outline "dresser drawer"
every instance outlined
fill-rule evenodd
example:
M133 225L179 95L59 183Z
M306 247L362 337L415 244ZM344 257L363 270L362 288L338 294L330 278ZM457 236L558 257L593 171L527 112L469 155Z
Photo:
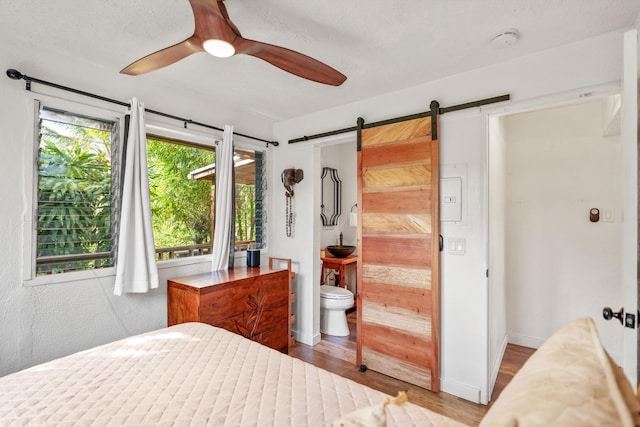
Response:
M287 276L278 276L270 275L268 278L239 286L229 286L224 291L208 293L201 295L199 307L201 321L208 323L215 320L240 315L245 312L253 306L263 308L286 304L289 297L289 292L287 287L282 285L284 279L285 281Z

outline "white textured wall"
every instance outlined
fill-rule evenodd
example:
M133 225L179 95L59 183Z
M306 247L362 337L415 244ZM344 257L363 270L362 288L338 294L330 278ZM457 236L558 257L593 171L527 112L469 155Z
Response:
M322 168L319 149L308 145L287 145L285 140L279 139L281 143L276 156L273 156L273 195L270 206L273 213L270 217L269 225L271 234L270 249L273 256L292 259L296 280L293 290L296 294L296 300L291 309L297 320L291 328L296 340L309 344L314 344L320 341L319 324L319 311L312 307L319 307L319 287L313 287L314 280L319 283L320 267L319 258L320 236L322 227L320 217L320 177ZM304 169L304 179L294 187L294 223L291 237L287 237L285 231L285 195L280 179L280 171L287 168Z
M577 105L506 116L507 172L507 296L508 332L510 342L536 348L562 326L574 318L588 316L596 321L603 345L616 359L621 360L623 328L606 322L601 316L602 308L608 305L616 310L623 305L621 276L622 224L622 157L619 137L603 137L602 103L590 102ZM601 220L595 224L589 221L589 208L600 208ZM602 221L605 209L611 209L615 216L613 222Z
M274 130L275 138L284 143L275 160L277 169L302 160L317 172L320 166L320 150L317 143L285 144L289 139L324 131L354 126L359 115L369 122L427 110L432 99L438 100L443 107L487 97L510 93L514 103L619 80L621 67L621 32L616 32L555 49L381 96L368 99L276 124ZM466 256L442 254L442 289L441 377L443 390L473 401L487 402L489 393L489 347L488 289L485 273L488 264L487 219L487 117L484 111L474 109L443 115L441 123L441 165L466 164L467 180L462 211L467 213L465 222L442 224L443 236L466 238ZM273 226L275 250L299 260L301 271L312 273L301 276L297 286L298 291L296 336L306 343L312 343L319 335L317 307L319 277L317 253L320 247L320 228L299 223L295 238L284 241L279 237L285 232L280 224ZM297 200L298 214L316 218L319 195L305 192ZM276 206L276 215L283 210ZM318 186L309 190L320 191Z

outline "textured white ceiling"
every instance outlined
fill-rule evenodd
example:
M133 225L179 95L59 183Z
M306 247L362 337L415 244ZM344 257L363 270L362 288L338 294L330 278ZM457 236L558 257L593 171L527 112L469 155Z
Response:
M240 55L225 59L214 58L204 53L196 54L164 69L132 78L157 84L162 82L190 93L219 100L278 121L412 86L439 78L633 25L640 10L640 0L276 0L226 0L226 5L231 18L245 37L289 48L304 53L332 66L348 77L342 86L332 87L300 79L253 57ZM20 36L24 41L60 51L67 51L110 69L115 73L138 58L187 38L193 31L193 19L188 0L3 0L0 18L0 37ZM489 42L497 32L513 27L521 32L520 42L506 49L494 49Z

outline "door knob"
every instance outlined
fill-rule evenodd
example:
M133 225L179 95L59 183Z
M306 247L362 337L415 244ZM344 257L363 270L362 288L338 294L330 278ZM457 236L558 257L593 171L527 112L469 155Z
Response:
M621 325L625 322L623 320L624 312L624 308L620 308L618 312L613 312L613 310L609 307L604 307L602 313L605 320L609 320L615 317L616 318L620 321Z

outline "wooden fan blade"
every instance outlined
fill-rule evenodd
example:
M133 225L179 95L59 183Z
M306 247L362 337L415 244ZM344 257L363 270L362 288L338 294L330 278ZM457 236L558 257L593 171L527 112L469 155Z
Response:
M184 41L150 54L132 63L119 72L123 74L134 75L143 74L166 66L174 63L194 53L203 51L202 45L191 37Z
M233 44L237 53L247 54L261 59L283 70L300 77L317 82L335 86L339 86L346 80L346 76L333 68L319 61L301 53L285 48L261 42L238 37Z
M239 36L239 31L229 19L224 3L218 0L189 0L193 12L195 24L194 38L200 41L201 43L209 39L214 39L225 40L231 44L236 37L236 30Z
M239 30L236 25L232 22L228 14L226 7L224 3L224 0L218 0L217 5L222 16L223 17L230 28L236 35L241 37L242 36Z

